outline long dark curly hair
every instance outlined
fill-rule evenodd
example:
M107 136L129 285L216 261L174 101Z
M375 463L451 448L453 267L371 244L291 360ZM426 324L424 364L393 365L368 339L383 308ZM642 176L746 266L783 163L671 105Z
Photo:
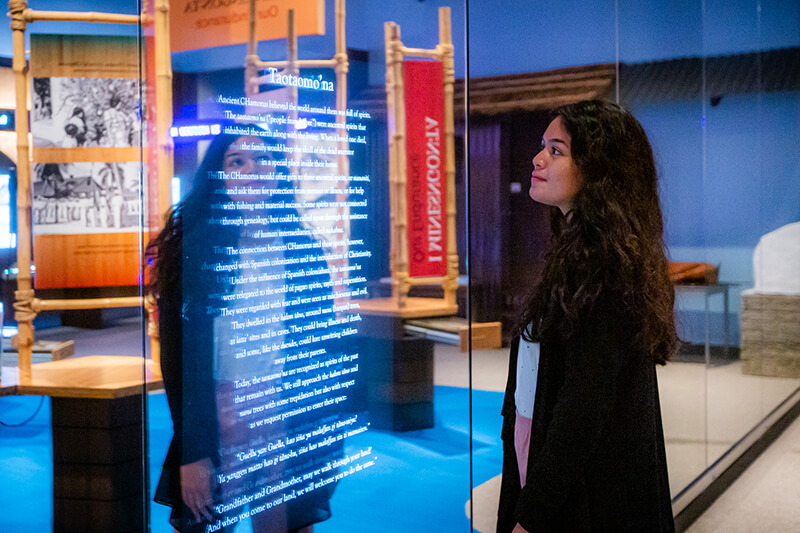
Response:
M179 286L184 259L182 253L185 246L192 246L189 242L193 237L201 240L210 238L209 231L220 232L219 227L212 227L209 223L211 219L213 188L220 183L210 179L208 175L222 170L225 152L242 134L220 134L211 142L195 175L191 190L184 199L170 209L165 216L164 226L157 236L148 243L145 253L149 266L149 274L148 291L157 297L161 286ZM245 127L255 127L250 124Z
M629 112L610 102L591 100L562 106L552 112L552 119L560 117L563 126L571 138L571 153L583 183L572 203L573 208L565 217L557 207L552 208L551 224L554 238L541 278L528 299L516 332L533 343L554 338L568 340L578 333L583 320L602 299L620 312L629 332L628 344L632 349L651 355L656 363L664 364L677 348L678 342L674 319L674 292L669 279L663 232L663 220L658 194L657 172L651 146L642 126Z

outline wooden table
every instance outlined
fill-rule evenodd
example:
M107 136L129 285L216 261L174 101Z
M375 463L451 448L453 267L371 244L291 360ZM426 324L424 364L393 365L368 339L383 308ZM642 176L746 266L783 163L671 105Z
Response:
M408 331L420 334L435 341L457 345L462 353L468 352L470 348L477 350L482 349L496 349L502 347L502 322L487 322L483 323L471 322L466 319L457 317L417 319L406 320L404 328Z
M726 359L729 355L729 294L730 288L735 284L727 283L718 283L714 284L674 284L676 294L685 293L691 293L702 294L704 298L704 357L706 365L710 367L710 304L709 300L711 296L718 294L722 296L723 304L723 353Z
M17 373L4 370L0 394L39 395L51 397L51 423L53 440L53 519L55 532L147 532L146 513L149 496L146 490L146 469L144 405L146 392L164 387L159 368L151 361L140 357L122 356L87 356L32 365L31 380L21 382Z
M408 297L406 301L406 305L402 308L398 306L396 298L386 297L384 298L378 298L358 300L354 300L353 303L358 303L360 308L355 311L363 315L378 316L384 316L404 319L454 315L458 310L457 305L449 305L440 299Z
M99 356L72 358L32 365L32 377L30 381L21 383L17 372L4 368L0 384L5 394L30 395L39 395L66 398L81 398L110 399L123 397L163 388L160 370L153 362L140 357L126 356Z

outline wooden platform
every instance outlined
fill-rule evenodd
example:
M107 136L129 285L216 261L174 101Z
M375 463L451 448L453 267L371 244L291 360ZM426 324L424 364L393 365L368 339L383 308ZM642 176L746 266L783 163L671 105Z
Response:
M88 398L107 399L118 398L164 388L159 366L141 357L127 356L86 356L32 365L32 379L26 383L21 383L17 369L3 368L0 380L0 395L16 394L21 395L40 395L67 398Z
M379 298L359 300L353 300L353 303L358 303L360 307L354 311L364 315L395 317L405 319L454 315L458 310L457 305L446 305L442 299L426 298L408 298L405 307L398 307L396 299L388 297L386 298Z
M470 323L465 319L454 317L446 318L414 319L405 321L405 328L410 331L419 333L433 340L459 345L461 352L468 352L470 345L470 331L473 349L493 349L502 347L502 322Z
M31 365L31 379L22 381L16 368L3 368L1 394L34 395L50 395L53 460L53 531L61 532L104 533L110 531L147 532L145 500L141 496L146 492L147 466L144 447L144 407L146 391L163 388L159 366L141 357L129 356L85 356Z

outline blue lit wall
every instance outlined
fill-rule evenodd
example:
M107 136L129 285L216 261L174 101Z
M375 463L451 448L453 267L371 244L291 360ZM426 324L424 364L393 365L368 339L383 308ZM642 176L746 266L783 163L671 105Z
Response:
M528 72L571 66L614 62L617 57L617 27L619 34L619 60L623 62L638 62L680 57L725 54L800 45L800 4L794 0L709 0L702 3L698 0L681 0L666 2L655 0L607 0L588 3L575 0L556 2L477 2L473 0L469 4L470 75L478 76Z
M760 235L800 219L800 166L797 149L800 144L800 95L795 92L726 96L714 107L700 99L656 104L636 104L633 109L651 136L660 166L667 239L673 259L721 263L721 280L752 284L752 253ZM800 46L800 2L793 0L680 0L672 2L624 0L537 2L469 1L469 70L473 77L546 70L554 68L619 61L631 63L681 57L710 56ZM437 7L451 5L456 59L456 77L464 77L465 14L463 2L451 0L406 0L392 3L392 19L400 25L406 46L431 48L437 43ZM375 24L348 25L347 46L370 51L369 83L376 86L384 82L384 4L373 0L347 0L347 11ZM173 57L175 70L190 71L241 67L244 51L243 45L214 50L177 53ZM33 0L32 9L84 10L136 12L136 1L115 2L113 9L99 0ZM37 32L65 32L134 33L136 28L111 25L37 23L29 28ZM303 38L303 57L327 57L333 55L333 34ZM264 42L258 52L264 59L284 57L283 42ZM11 32L7 23L0 24L0 56L11 56ZM334 0L326 0L327 27L333 27Z

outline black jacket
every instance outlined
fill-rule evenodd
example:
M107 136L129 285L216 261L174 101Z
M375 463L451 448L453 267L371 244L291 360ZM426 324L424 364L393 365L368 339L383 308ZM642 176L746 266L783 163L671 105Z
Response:
M519 338L512 342L508 382L503 407L503 471L497 532L510 532L518 522L531 533L550 531L586 532L593 531L674 532L655 367L649 354L636 353L626 347L625 323L612 305L596 305L578 336L569 342L555 340L542 343L533 416L526 486L521 489L514 445L516 368Z

